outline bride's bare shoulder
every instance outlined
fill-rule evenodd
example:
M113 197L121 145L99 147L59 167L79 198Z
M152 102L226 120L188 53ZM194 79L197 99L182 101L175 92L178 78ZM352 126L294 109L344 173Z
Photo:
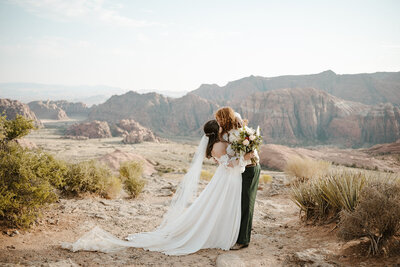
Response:
M224 142L218 142L213 145L213 147L211 153L214 156L219 157L225 154L226 154L226 150L228 143Z

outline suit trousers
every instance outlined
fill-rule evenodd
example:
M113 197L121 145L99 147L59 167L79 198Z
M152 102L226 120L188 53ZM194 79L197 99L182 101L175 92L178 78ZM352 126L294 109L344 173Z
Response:
M247 245L250 243L252 225L254 208L257 191L259 182L259 178L261 169L259 163L258 165L246 167L245 171L242 174L242 181L241 218L241 222L239 234L238 238L237 243Z

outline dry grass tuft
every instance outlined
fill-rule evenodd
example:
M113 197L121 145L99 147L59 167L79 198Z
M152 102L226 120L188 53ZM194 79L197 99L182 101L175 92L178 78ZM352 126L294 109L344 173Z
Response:
M305 158L295 155L294 155L289 157L289 158L284 169L284 172L295 179L295 181L303 182L308 180L312 178L320 177L327 174L330 170L332 164L329 162L321 160L314 160L307 157Z

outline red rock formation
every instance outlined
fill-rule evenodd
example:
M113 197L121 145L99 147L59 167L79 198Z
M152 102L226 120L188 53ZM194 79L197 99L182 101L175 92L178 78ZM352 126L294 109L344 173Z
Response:
M373 155L377 155L396 154L400 154L400 140L399 138L396 142L392 143L388 143L375 145L369 148L363 149L362 150L369 154Z
M4 99L0 99L0 114L4 112L5 115L8 120L11 120L15 118L17 114L19 114L29 119L33 120L35 126L39 127L43 127L43 125L33 112L30 110L29 106L16 100Z
M160 141L158 139L150 129L144 127L137 122L131 119L127 120L121 120L121 121L117 123L118 128L123 130L125 131L123 135L123 143L127 144L131 144L140 143L146 141L152 142L156 142Z
M49 99L48 101L34 101L27 103L30 108L35 114L39 119L44 119L61 120L68 119L68 117L64 110L59 107L55 104L51 103L50 103Z
M58 107L64 110L68 116L87 116L88 113L90 109L87 106L87 105L81 102L69 102L65 100L60 100L56 101L52 101L48 102L51 104L55 104Z
M323 160L346 166L354 166L360 168L385 170L395 172L400 172L400 162L395 159L387 157L383 158L374 156L381 153L377 151L398 151L400 146L394 144L386 144L389 146L378 145L370 149L340 149L332 147L306 148L293 148L285 146L273 144L262 145L260 151L260 164L265 167L283 171L289 158L293 155L310 158L317 160Z
M131 91L123 95L117 96L113 96L103 104L93 107L89 115L90 120L98 119L105 120L109 122L116 122L122 119L133 119L145 127L149 128L158 134L165 135L175 135L179 136L192 135L200 135L203 124L209 119L213 118L213 113L217 110L218 106L206 100L194 95L187 95L177 99L167 97L154 93L141 94Z
M95 120L96 121L89 122L85 122L77 124L71 125L67 130L65 134L67 136L71 135L72 136L85 136L89 138L107 138L112 137L110 129L107 122L103 121L99 121Z
M384 102L390 102L394 104L400 104L400 72L384 72L356 74L347 74L339 75L330 70L321 73L308 75L289 75L274 77L249 76L229 83L222 87L215 85L202 85L197 89L190 93L218 103L222 105L228 104L233 101L238 101L247 96L256 92L262 92L287 88L307 88L311 87L325 91L330 94L346 100L354 101L372 105Z
M323 91L311 88L295 88L293 89L281 89L260 93L256 93L241 101L236 102L231 105L240 112L244 118L248 119L253 127L259 124L266 143L295 145L336 144L334 145L358 147L364 145L391 142L400 138L400 116L399 108L388 103L375 106L370 106L355 102L342 100Z

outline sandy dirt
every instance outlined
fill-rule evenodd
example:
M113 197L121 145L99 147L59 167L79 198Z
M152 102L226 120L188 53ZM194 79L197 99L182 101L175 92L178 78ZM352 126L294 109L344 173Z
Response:
M238 251L224 251L216 249L206 249L187 256L169 256L156 252L150 252L133 247L116 253L86 252L72 252L62 249L59 244L64 241L72 242L97 225L123 239L128 234L152 230L159 224L171 198L172 189L183 175L182 169L189 168L191 156L197 146L196 142L180 143L175 142L147 143L132 145L124 145L117 138L89 140L71 140L59 138L59 127L49 129L43 129L28 136L29 140L64 159L77 161L101 156L118 149L139 154L146 158L174 168L173 172L161 175L155 174L146 177L147 183L142 195L136 199L128 199L124 193L117 199L109 200L89 195L79 198L63 198L49 206L33 228L28 231L1 228L0 241L0 266L185 266L400 266L400 255L387 258L371 258L363 256L363 251L358 249L360 242L345 243L337 239L334 225L314 226L307 226L299 219L299 208L289 199L288 188L288 178L284 173L265 170L261 173L273 176L272 182L260 184L256 202L251 243L249 247ZM207 161L204 168L211 172L216 168L212 161ZM207 181L201 181L201 190L207 185Z

